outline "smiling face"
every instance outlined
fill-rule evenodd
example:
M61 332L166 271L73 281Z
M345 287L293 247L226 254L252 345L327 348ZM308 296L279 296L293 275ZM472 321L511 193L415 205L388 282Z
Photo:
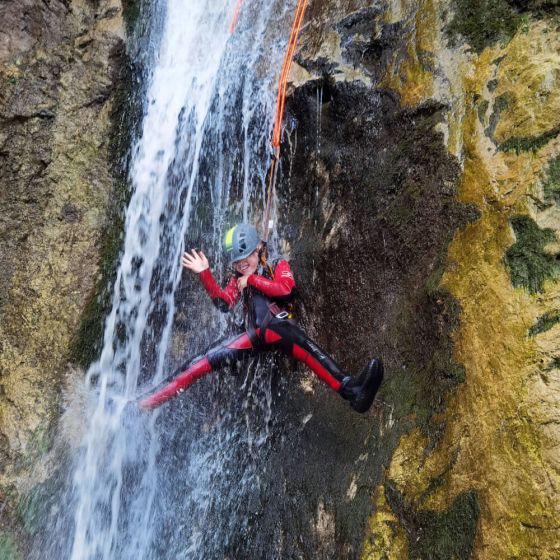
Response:
M233 263L234 270L243 276L248 276L255 273L258 267L258 248L245 258L240 260Z

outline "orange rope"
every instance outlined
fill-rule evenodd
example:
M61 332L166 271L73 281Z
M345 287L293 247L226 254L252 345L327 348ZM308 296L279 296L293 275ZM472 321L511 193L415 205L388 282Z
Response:
M234 32L237 22L239 18L240 12L242 6L243 0L238 0L233 14L230 22L229 31L230 35Z
M288 76L297 44L297 40L308 0L299 0L290 35L282 69L278 85L277 101L272 142L272 146L276 148L280 146L280 140L285 101Z
M294 18L279 80L274 125L272 139L272 145L274 152L268 174L269 176L267 192L267 199L263 229L263 235L264 249L262 255L263 264L266 263L266 247L269 235L269 222L272 204L272 195L276 181L277 165L280 154L280 145L284 110L288 76L291 66L297 45L297 42L308 0L299 0Z
M263 241L265 245L267 244L269 235L269 223L272 204L272 192L273 192L276 180L276 172L277 168L276 166L278 159L279 149L277 149L272 159L268 174L269 176L267 192L267 202L265 211L265 215L263 225Z

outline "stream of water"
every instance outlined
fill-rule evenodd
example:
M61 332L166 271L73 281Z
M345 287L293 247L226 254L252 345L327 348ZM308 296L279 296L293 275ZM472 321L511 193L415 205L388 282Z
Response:
M102 354L87 372L88 403L85 433L65 501L65 533L48 546L61 558L76 560L161 558L223 558L235 550L235 539L241 535L248 516L236 516L237 508L246 508L243 489L259 487L258 449L267 444L271 397L271 380L252 363L235 379L220 375L205 378L193 390L151 414L131 414L126 404L142 388L158 382L175 364L208 344L225 329L225 323L180 268L180 256L188 242L198 243L209 252L215 272L223 271L219 247L224 229L240 220L255 221L262 205L278 74L280 68L294 5L273 0L244 4L234 34L227 31L236 1L217 3L210 0L159 0L164 17L159 34L151 39L157 44L153 68L147 69L148 87L140 138L133 148L130 178L133 190L127 213L124 246L113 293L112 308L106 321ZM213 396L231 392L231 403L218 409Z

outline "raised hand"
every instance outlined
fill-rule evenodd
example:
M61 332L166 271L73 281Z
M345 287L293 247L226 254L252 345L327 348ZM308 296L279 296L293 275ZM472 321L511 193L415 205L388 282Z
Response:
M280 251L284 259L288 260L289 261L291 257L292 249L291 245L285 238L281 239L279 244L280 246Z
M209 268L209 264L207 259L203 252L193 249L189 252L185 252L182 257L182 266L190 270L195 273L199 273Z

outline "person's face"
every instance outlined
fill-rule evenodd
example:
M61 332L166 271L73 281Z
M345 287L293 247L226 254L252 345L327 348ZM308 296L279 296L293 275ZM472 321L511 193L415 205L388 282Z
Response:
M256 272L258 265L258 247L249 255L247 257L233 263L235 271L243 276L248 276Z

